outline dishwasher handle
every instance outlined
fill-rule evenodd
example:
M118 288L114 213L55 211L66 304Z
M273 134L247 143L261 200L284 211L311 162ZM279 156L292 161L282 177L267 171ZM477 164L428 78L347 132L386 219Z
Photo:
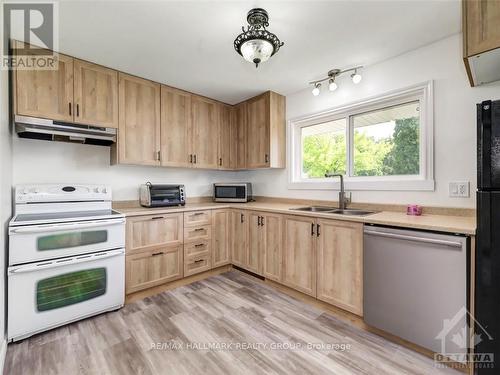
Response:
M364 233L370 235L383 237L388 238L398 239L417 242L432 244L453 247L458 248L462 248L462 242L444 240L432 238L406 235L393 233L373 231L374 230L365 230Z

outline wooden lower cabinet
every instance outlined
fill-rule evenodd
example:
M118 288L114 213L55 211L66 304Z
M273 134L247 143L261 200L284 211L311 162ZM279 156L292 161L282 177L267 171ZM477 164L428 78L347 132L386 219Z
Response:
M212 259L212 266L213 268L225 265L230 264L231 260L229 233L229 228L230 210L214 210L212 214L212 253L211 251Z
M264 234L264 239L263 243L264 245L262 255L263 276L269 279L279 282L282 280L282 274L283 238L283 216L276 214L269 214L262 214L261 227Z
M182 278L183 276L183 245L172 247L160 248L149 250L144 252L140 252L126 256L126 294L132 293L144 289Z
M248 222L249 220L248 228L248 252L246 260L243 267L248 270L257 274L262 275L262 256L264 245L265 238L265 234L260 224L260 219L262 216L260 212L250 212L248 215Z
M311 296L316 297L316 236L315 231L316 221L314 218L295 216L284 216L284 238L283 273L283 283L288 286Z
M246 267L248 255L248 215L246 211L242 210L231 210L229 218L230 244L232 264L244 268Z
M334 305L359 315L363 314L363 224L344 221L318 219L320 234L317 241L317 298L323 301Z

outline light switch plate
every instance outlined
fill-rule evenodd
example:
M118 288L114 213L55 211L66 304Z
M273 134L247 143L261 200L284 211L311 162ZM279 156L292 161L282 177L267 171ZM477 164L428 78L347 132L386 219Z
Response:
M449 197L468 198L470 195L470 182L468 181L455 181L449 183Z

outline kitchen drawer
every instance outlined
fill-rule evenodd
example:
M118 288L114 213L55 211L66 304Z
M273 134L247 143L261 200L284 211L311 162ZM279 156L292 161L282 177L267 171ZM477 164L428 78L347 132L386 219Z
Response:
M204 225L206 226L202 226L185 228L184 235L184 239L186 242L189 241L194 241L207 240L211 239L211 234L212 230L210 225Z
M132 217L126 219L126 251L128 255L134 253L152 250L161 247L169 247L182 245L183 241L183 213L175 213L173 214L151 215Z
M207 271L211 269L211 259L210 255L207 251L206 253L198 255L188 256L190 257L185 258L184 269L184 277Z
M211 240L198 240L200 241L190 242L185 244L184 249L184 254L186 257L191 256L198 255L202 253L206 253L211 251Z
M212 216L211 210L207 210L205 211L196 211L192 212L184 213L184 226L193 226L210 225Z

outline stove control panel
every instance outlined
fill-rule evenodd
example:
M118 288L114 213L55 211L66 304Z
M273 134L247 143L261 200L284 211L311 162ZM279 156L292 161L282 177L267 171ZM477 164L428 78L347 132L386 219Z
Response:
M34 185L25 184L15 186L15 200L16 204L21 203L33 203L56 202L74 202L97 201L112 201L111 187L104 185L70 184L32 184Z

